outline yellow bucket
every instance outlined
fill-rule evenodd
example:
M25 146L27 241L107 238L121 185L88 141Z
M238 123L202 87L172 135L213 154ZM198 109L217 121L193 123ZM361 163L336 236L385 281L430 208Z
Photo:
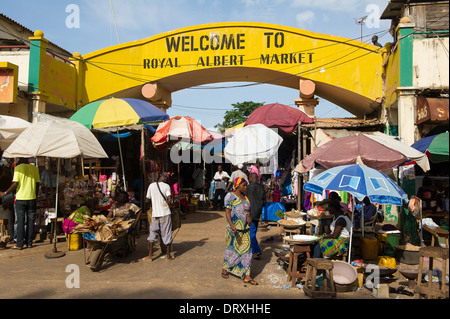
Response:
M68 249L69 251L73 251L78 250L82 248L82 238L81 234L68 234Z
M360 240L360 251L362 259L367 260L377 260L378 254L378 242L377 238L367 238L361 237Z
M385 267L395 269L396 267L396 262L395 258L388 256L379 256L378 259L377 265L383 267ZM393 276L396 276L396 273L394 273Z

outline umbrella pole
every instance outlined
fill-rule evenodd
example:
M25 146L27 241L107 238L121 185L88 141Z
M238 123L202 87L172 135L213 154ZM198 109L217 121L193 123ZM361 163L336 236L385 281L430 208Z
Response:
M352 199L353 203L352 212L351 229L350 234L350 240L348 254L348 263L352 262L351 261L351 250L352 246L353 230L354 217L355 207L356 203L354 197L352 196L353 197Z
M62 257L66 254L62 251L58 251L56 246L57 240L56 235L57 237L57 225L58 205L58 195L59 197L58 188L59 184L60 164L60 160L58 157L57 162L57 169L56 190L55 209L55 213L56 215L54 221L54 239L53 237L54 242L54 246L52 251L45 254L46 259L47 258L57 258ZM50 181L51 183L51 178Z
M180 176L180 163L178 163L178 175L177 179L178 187L178 196L179 194L178 201L178 206L180 213L181 211L181 193Z
M118 140L119 150L121 162L123 177L124 185L124 189L126 193L127 190L126 179L125 174L123 158L122 152L120 139L118 127L116 127L117 132L117 136Z
M364 217L365 205L363 202L362 209L361 218L360 222L361 224L360 226L362 230L362 237L364 237L364 231L365 227L364 222Z

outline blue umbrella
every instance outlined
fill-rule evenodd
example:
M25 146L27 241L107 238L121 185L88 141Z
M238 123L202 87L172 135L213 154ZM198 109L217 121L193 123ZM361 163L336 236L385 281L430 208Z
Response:
M401 206L403 201L408 201L408 195L391 179L380 171L373 169L369 167L357 164L334 167L323 172L313 178L304 185L304 189L311 192L322 194L324 190L345 191L351 194L361 201L367 196L373 203L384 204L391 204Z
M327 170L314 177L303 186L305 190L315 193L322 194L324 190L345 191L351 194L361 201L367 196L372 203L385 204L402 205L402 201L408 201L408 195L391 179L380 171L358 164L333 167ZM350 239L348 260L350 263L351 253L353 227L352 225ZM362 234L364 237L364 226L362 226ZM364 225L363 214L361 224ZM352 212L352 224L354 215Z

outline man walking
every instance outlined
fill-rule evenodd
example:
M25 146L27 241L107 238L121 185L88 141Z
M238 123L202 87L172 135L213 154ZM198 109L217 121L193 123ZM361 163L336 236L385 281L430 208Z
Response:
M14 169L13 182L11 186L4 192L0 193L1 198L15 190L16 190L16 197L15 210L17 221L17 244L11 248L22 250L25 244L28 247L32 247L32 242L34 238L34 229L36 209L36 199L40 181L38 167L28 163L28 159L24 158L19 158Z
M215 174L213 180L214 178L215 183L214 204L214 209L217 210L222 210L224 207L224 200L226 192L226 189L227 183L230 177L226 171L223 171L223 167L219 164L218 166L218 170ZM220 195L220 205L218 208L218 199Z
M146 259L152 261L153 245L158 239L158 235L161 234L162 241L166 248L167 260L170 260L174 258L170 255L172 240L172 226L171 213L169 205L172 199L171 191L168 183L169 176L167 173L163 173L159 178L158 182L155 182L149 185L146 197L151 200L152 208L152 214L148 238L149 244L149 253Z
M261 217L263 206L264 208L266 198L264 186L258 182L258 175L255 173L251 173L249 177L249 184L246 190L246 194L250 202L252 222L250 232L252 252L255 259L259 259L261 252L256 236L257 231L260 217Z

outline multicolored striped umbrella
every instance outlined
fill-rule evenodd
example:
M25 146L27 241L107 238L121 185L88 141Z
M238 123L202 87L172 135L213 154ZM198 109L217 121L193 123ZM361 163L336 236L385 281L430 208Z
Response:
M111 99L95 101L84 106L69 119L78 122L90 129L93 128L100 128L126 126L131 125L168 120L170 116L155 106L145 101L131 98L111 98Z
M431 162L437 163L444 162L449 160L449 132L443 132L445 133L438 134L423 138L412 144L411 147L416 149L421 152L426 153L429 157Z

